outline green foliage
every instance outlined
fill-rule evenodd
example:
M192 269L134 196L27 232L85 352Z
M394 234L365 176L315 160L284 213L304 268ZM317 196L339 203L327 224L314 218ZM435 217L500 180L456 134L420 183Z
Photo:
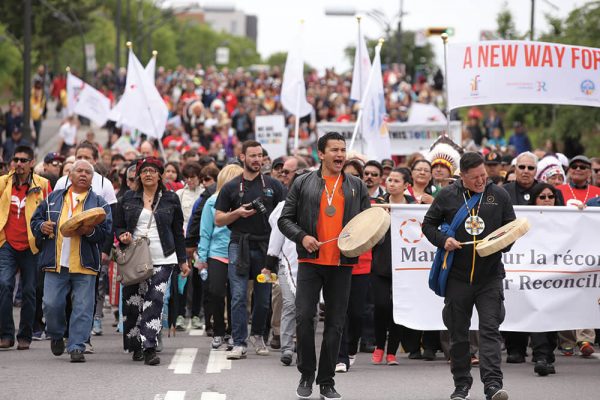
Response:
M0 88L5 88L11 91L18 91L20 82L22 81L21 72L22 59L20 51L7 35L5 26L0 23Z
M283 70L284 64L285 66L287 56L287 52L276 52L272 54L265 60L266 61L264 62L270 66L278 66L282 68Z

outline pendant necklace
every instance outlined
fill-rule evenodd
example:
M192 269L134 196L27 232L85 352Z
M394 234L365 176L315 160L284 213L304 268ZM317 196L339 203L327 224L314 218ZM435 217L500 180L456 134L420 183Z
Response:
M583 199L583 204L586 204L587 200L588 200L589 192L590 185L588 183L587 188L587 189L584 200ZM567 186L568 186L573 197L573 199L579 200L576 196L571 186L572 185L568 183Z
M485 223L483 219L478 215L480 210L481 204L483 198L483 194L482 194L479 201L477 208L477 213L469 216L465 221L464 225L465 229L469 235L476 236L480 234L484 231L485 227ZM465 203L466 208L468 213L471 214L474 209L469 210L469 208L466 197L463 191L463 196Z
M333 217L336 213L336 209L332 204L333 198L335 194L335 192L341 176L341 173L336 180L335 184L331 193L331 195L327 187L327 182L325 179L325 188L327 201L328 205L325 209L325 214L330 217Z

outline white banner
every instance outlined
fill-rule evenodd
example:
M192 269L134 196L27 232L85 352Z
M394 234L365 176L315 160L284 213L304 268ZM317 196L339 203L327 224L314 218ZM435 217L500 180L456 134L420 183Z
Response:
M387 123L387 128L390 138L392 155L408 155L415 152L428 151L430 147L439 136L446 131L446 123L434 123L414 124L395 122ZM330 131L338 132L344 136L348 144L351 139L355 123L319 122L317 128L319 137ZM461 121L452 121L450 124L450 138L459 145L462 141L461 134ZM361 136L356 139L354 149L360 153L365 154L366 147Z
M271 160L283 156L287 155L287 142L288 134L283 115L270 115L268 116L256 116L255 121L255 138L268 153Z
M501 329L507 331L538 332L590 328L600 328L600 247L595 239L598 235L597 228L600 224L600 209L589 208L583 211L562 207L516 206L516 216L529 218L531 230L514 244L510 252L503 254L506 276L504 281L506 317ZM395 207L392 212L392 255L394 318L395 322L418 330L436 330L445 329L442 319L443 298L437 296L428 288L428 276L436 249L421 233L421 222L427 210L427 205L408 205ZM477 315L475 310L471 326L477 329Z
M600 107L599 73L600 67L600 49L551 43L524 41L485 41L476 43L458 44L448 44L448 101L450 109L467 106L485 104L508 103L564 104Z

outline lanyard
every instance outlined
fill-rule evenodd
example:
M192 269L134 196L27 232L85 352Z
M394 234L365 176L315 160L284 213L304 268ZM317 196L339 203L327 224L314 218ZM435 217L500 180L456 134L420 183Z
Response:
M469 209L469 208L465 194L465 192L463 192L463 197L468 214L475 216L478 216L483 198L484 196L483 192L478 203L477 209L477 213L475 214L471 212L474 211L475 207L472 208L474 209ZM469 199L471 197L470 193L469 195Z
M328 206L331 206L332 204L333 198L335 194L335 192L341 176L341 173L337 178L332 191L330 195L330 193L327 187L327 182L325 179L325 187L326 195Z

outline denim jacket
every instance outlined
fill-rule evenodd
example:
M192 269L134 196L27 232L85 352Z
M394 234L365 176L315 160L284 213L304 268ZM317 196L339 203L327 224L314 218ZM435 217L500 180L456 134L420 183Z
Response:
M159 204L154 214L154 219L159 235L164 256L167 257L175 252L179 263L185 262L186 258L183 227L183 214L179 198L174 191L157 191L152 207L154 209L160 193L162 193ZM115 232L117 239L124 232L134 233L136 227L141 213L143 209L143 191L127 191L123 197L118 201L115 212L114 223Z

